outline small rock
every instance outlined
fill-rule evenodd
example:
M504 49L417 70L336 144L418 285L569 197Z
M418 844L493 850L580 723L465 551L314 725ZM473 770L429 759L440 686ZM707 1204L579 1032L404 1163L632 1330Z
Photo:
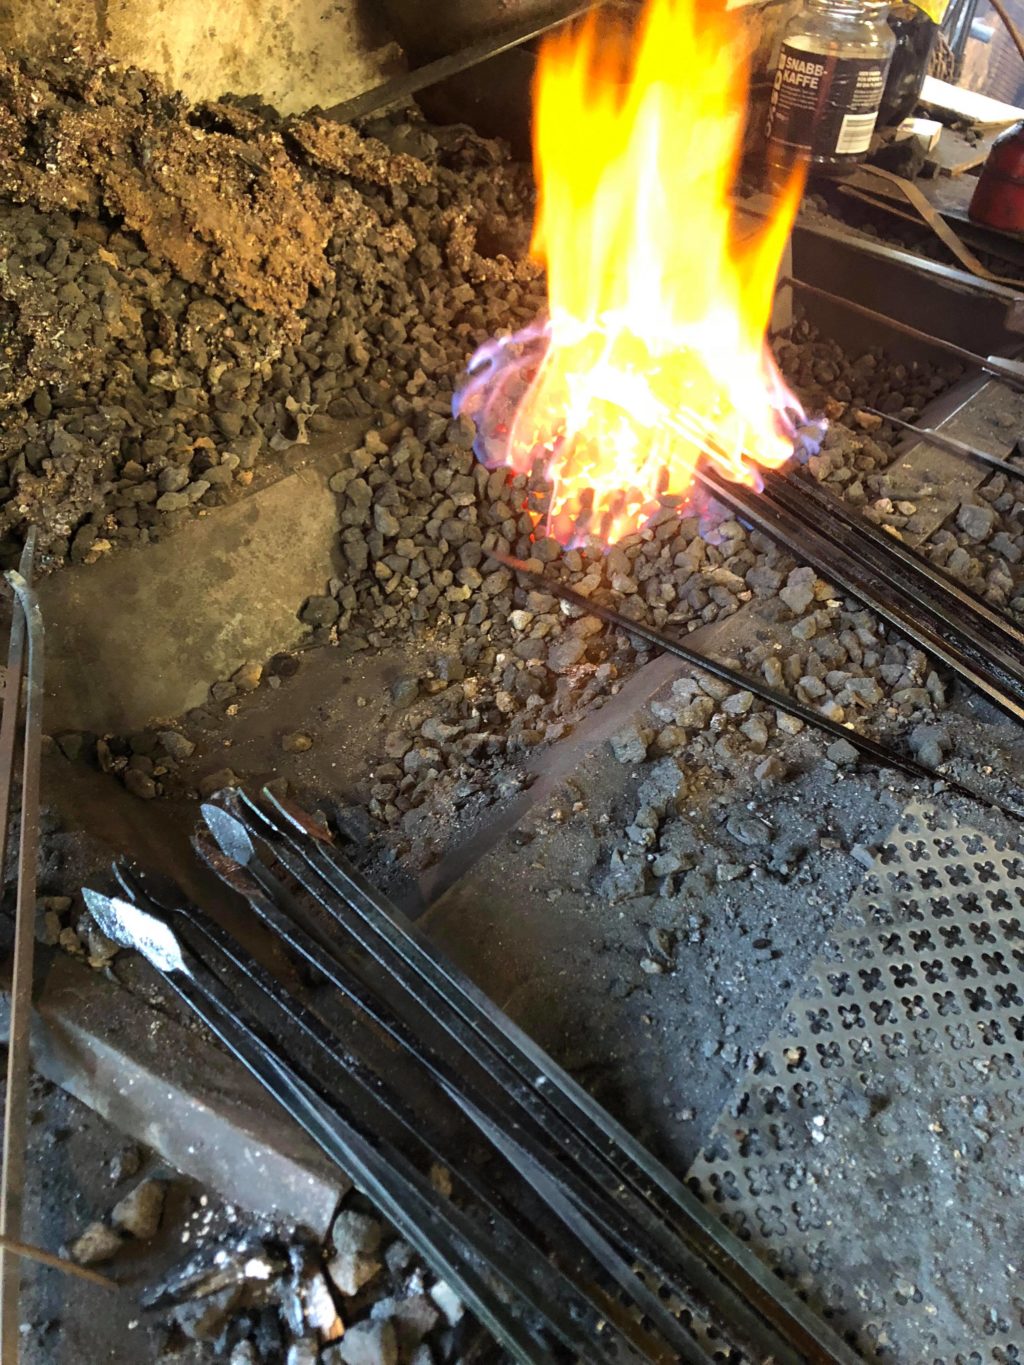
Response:
M138 769L130 767L124 772L124 786L133 795L144 800L154 799L158 794L158 786L152 777Z
M949 734L943 727L934 725L918 725L911 731L908 742L911 751L920 762L927 767L936 768L942 763L951 745Z
M70 1248L71 1258L78 1263L84 1265L98 1264L111 1259L121 1247L122 1239L118 1232L101 1222L97 1221L90 1224Z
M281 747L285 752L296 753L306 752L313 747L313 738L303 731L295 731L284 735L281 740Z
M613 754L620 763L627 764L642 762L646 757L648 748L653 738L653 732L650 728L641 726L635 720L611 738L610 742Z
M303 1337L294 1340L289 1344L285 1361L285 1365L316 1365L319 1357L319 1344L317 1339L313 1337Z
M195 750L195 744L177 731L165 730L158 733L157 737L160 745L168 757L177 762L183 761L190 757Z
M956 519L957 526L971 538L977 540L984 540L990 535L996 520L996 511L990 506L965 503L959 507Z
M726 830L732 837L745 844L753 846L767 843L771 836L771 826L765 821L741 809L731 813L726 822Z
M781 780L786 776L787 770L785 763L775 755L770 755L757 765L754 771L755 777L762 783L773 783Z
M839 739L830 744L827 748L826 753L829 760L840 765L849 765L856 762L858 755L858 751L853 744L844 739Z
M250 692L256 690L259 686L263 673L263 668L261 664L254 662L246 662L232 675L231 680L241 692Z
M792 584L788 584L779 591L779 596L788 608L797 616L802 615L811 604L814 599L814 583L805 581Z
M437 1325L439 1318L438 1310L426 1295L419 1294L403 1299L384 1299L375 1304L371 1310L371 1317L392 1323L396 1332L399 1352L403 1358L408 1358L420 1343Z
M120 1201L113 1209L111 1219L114 1227L141 1241L150 1241L159 1229L166 1192L164 1181L148 1180L140 1184Z
M333 597L322 595L308 598L300 613L300 619L305 623L315 628L330 627L337 621L340 614L340 607L338 603Z
M239 786L240 780L231 768L223 768L207 775L198 782L198 790L201 797L205 799L222 789Z
M323 1355L322 1360L332 1365L339 1361L343 1365L398 1365L398 1341L395 1328L391 1321L370 1321L357 1323L349 1328L342 1340L331 1348Z
M116 1184L137 1174L141 1167L142 1155L140 1148L134 1144L130 1144L122 1148L112 1159L110 1165L110 1172L111 1180Z
M353 1211L344 1211L336 1218L332 1231L331 1238L335 1251L327 1265L328 1273L339 1291L345 1296L352 1297L381 1271L381 1264L377 1256L381 1240L381 1228L375 1219Z
M568 671L583 659L586 651L586 642L576 637L569 637L556 644L547 652L547 666L556 673L564 673Z
M393 682L390 688L392 699L397 707L404 708L415 702L419 695L420 686L419 679L414 677L403 676Z
M439 1281L430 1291L430 1297L441 1312L450 1327L454 1327L461 1319L464 1313L464 1305L451 1288L444 1281Z

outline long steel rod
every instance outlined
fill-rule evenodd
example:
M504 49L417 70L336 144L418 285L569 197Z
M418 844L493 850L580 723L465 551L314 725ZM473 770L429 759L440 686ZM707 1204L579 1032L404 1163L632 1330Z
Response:
M764 498L787 516L806 526L810 535L809 545L826 556L818 567L827 578L835 557L835 573L841 577L851 563L862 568L850 570L884 585L884 606L876 602L877 588L868 582L860 594L881 610L889 609L902 622L909 618L916 627L929 623L945 645L959 649L973 670L984 674L1020 707L1024 707L1024 665L1020 641L994 614L978 611L968 596L954 592L949 581L909 553L899 553L896 540L850 511L808 481L788 480L770 472L765 479ZM851 591L857 592L859 580L851 580Z
M1024 469L1013 465L1008 460L985 450L975 447L946 434L940 430L922 427L869 406L862 406L858 410L877 416L903 430L914 434L922 438L930 444L954 453L982 462L1019 480L1024 480Z
M529 1280L518 1287L518 1291L539 1315L548 1317L554 1331L572 1351L594 1346L579 1336L580 1308L584 1310L589 1288L568 1281L539 1248L510 1219L476 1175L436 1144L416 1117L370 1068L352 1056L336 1030L290 995L281 984L212 919L198 916L193 906L186 909L179 903L176 907L162 906L169 913L183 916L188 926L228 960L236 971L271 1001L290 1026L297 1028L328 1068L335 1068L354 1081L439 1163L486 1209L491 1224L507 1240L521 1270L535 1280L533 1261L543 1266L545 1297L542 1302ZM125 891L134 899L147 898L147 891L119 867L114 869ZM552 1288L560 1295L568 1296L573 1305L571 1314L562 1311L560 1298L552 1305ZM590 1301L589 1309L600 1314L607 1312L606 1304ZM282 1042L286 1035L280 1024L276 1035ZM318 1067L318 1082L322 1085L325 1079ZM253 892L243 892L249 899Z
M497 56L521 46L590 12L595 6L590 3L574 6L567 11L543 21L534 18L465 48L456 53L444 56L327 109L323 116L335 121L346 122L365 117L398 102L407 100L417 93L467 71ZM609 6L606 0L599 8Z
M1003 807L997 802L831 719L756 678L741 673L683 643L675 637L592 600L555 580L520 567L522 563L502 554L496 557L506 566L519 567L522 576L532 581L543 591L558 597L585 612L643 640L740 690L746 690L780 710L837 739L846 740L863 755L879 765L900 771L917 780L937 781L989 806L996 806L1015 818L1021 818L1018 813Z
M871 552L866 542L846 536L818 520L812 523L766 494L758 494L707 469L697 469L695 478L720 502L818 569L825 577L878 612L905 635L947 665L1017 720L1024 721L1024 683L1015 667L1008 671L983 643L918 592L909 594L892 576L892 564L883 567L865 562Z
M438 955L435 948L332 846L328 857L323 836L302 812L268 793L267 800L284 818L294 848L302 838L306 859L319 858L315 868L339 896L388 942L448 1004L472 1025L484 1042L526 1080L562 1120L572 1125L600 1160L609 1162L621 1181L623 1193L631 1189L640 1194L692 1252L737 1292L811 1361L852 1361L853 1357L831 1331L769 1273L761 1262L742 1245L666 1170L456 969ZM245 802L265 823L269 817L246 798ZM272 828L283 834L282 825L271 822Z
M784 276L777 281L780 287L787 286L836 305L865 318L884 328L892 329L930 346L940 349L970 364L991 372L1019 389L1024 389L1024 367L1002 357L985 356L926 332L852 300L791 276Z
M955 610L967 612L973 617L978 628L990 633L1016 655L1020 667L1024 670L1024 633L1014 623L934 564L916 549L859 515L843 500L830 493L807 474L796 473L786 477L785 482L823 509L830 518L843 520L863 538L873 543L889 557L926 581L929 587L947 599ZM768 476L767 483L773 488L781 475Z
M35 534L31 529L22 555L21 572L9 572L6 576L14 594L12 648L20 667L26 667L25 707L13 966L4 1123L4 1146L0 1185L0 1235L18 1242L22 1240L29 1068L29 1044L34 948L39 819L43 645L42 616L32 588ZM5 1365L16 1365L20 1348L20 1313L21 1257L0 1247L0 1357ZM13 697L6 697L0 739L0 785L4 792L5 813L9 813L9 776L14 760L13 745L17 727L18 688L13 675L8 675ZM22 620L23 641L14 640L16 621ZM7 823L0 825L0 838L6 839Z
M447 1096L477 1127L480 1114L492 1133L501 1131L501 1113L463 1066L457 1066L418 1036L388 1007L375 999L341 960L330 940L303 913L287 915L270 901L278 901L271 875L257 857L248 866L272 899L251 898L250 905L292 950L320 971L426 1070ZM578 1174L545 1147L538 1133L540 1096L498 1076L521 1112L516 1124L515 1150L533 1167L543 1170L578 1200L585 1201L592 1219L600 1221L613 1240L629 1249L630 1259L625 1261L606 1239L593 1239L588 1247L614 1279L631 1285L630 1294L642 1292L633 1283L632 1257L642 1260L666 1283L676 1283L680 1266L672 1261L685 1253L674 1243L666 1243L663 1228L650 1224L644 1229L635 1224L621 1196L616 1201L617 1181L588 1190ZM699 1354L657 1297L646 1296L645 1313L683 1359L697 1359ZM442 1007L425 998L420 1000L471 1057L471 1048L465 1046L465 1025L439 1012ZM317 888L303 881L303 871L286 849L271 849L289 875L298 878L330 914L331 908ZM556 1207L560 1217L568 1211L570 1232L585 1241L588 1227L569 1202ZM396 983L409 991L402 964L376 957ZM732 1320L737 1330L744 1306L734 1302L722 1325ZM212 830L217 812L217 807L205 807L204 812ZM676 1284L681 1298L687 1295L687 1285ZM348 933L354 932L352 923L340 920ZM363 949L373 953L372 945L360 939Z

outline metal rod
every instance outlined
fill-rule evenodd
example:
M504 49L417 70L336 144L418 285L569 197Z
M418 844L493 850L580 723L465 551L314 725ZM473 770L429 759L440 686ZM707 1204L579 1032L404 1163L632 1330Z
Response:
M692 1252L810 1359L817 1362L853 1362L853 1356L835 1334L779 1283L762 1262L707 1213L702 1204L462 974L443 959L420 931L365 879L302 810L267 792L266 801L284 817L285 825L270 823L275 832L293 831L290 841L309 859L342 899L385 939L452 1008L472 1024L484 1042L527 1080L549 1107L580 1134L598 1158L609 1163L626 1190L637 1191ZM243 803L265 822L270 818L243 794Z
M543 1136L551 1137L584 1171L586 1167L571 1133L552 1134L544 1128L544 1104L533 1088L524 1087L515 1074L494 1077L518 1109L513 1146L524 1161L565 1187L570 1198L551 1206L578 1239L585 1242L608 1274L634 1294L633 1258L643 1261L664 1282L673 1284L681 1298L687 1298L689 1286L678 1281L685 1250L666 1238L664 1226L653 1220L638 1224L614 1173L588 1190L580 1175L543 1145ZM323 974L426 1070L452 1103L489 1136L502 1131L501 1111L480 1089L478 1077L415 1034L390 1007L375 999L340 959L332 942L301 912L288 914L277 908L272 875L256 855L247 866L272 899L250 898L251 907L290 947ZM409 984L407 964L384 954L324 897L322 887L309 883L298 860L286 849L270 846L279 863L384 967L396 984L415 999L416 987ZM644 1311L683 1360L697 1360L692 1343L660 1301L653 1297L644 1303ZM444 1012L444 1003L420 995L419 1001L474 1062L472 1043L467 1046L465 1022ZM581 1201L591 1220L602 1224L613 1241L629 1250L626 1259L603 1237L586 1242L588 1230L576 1207ZM213 834L234 816L208 805L203 811ZM731 1303L725 1321L737 1329L744 1310L741 1304ZM779 1364L788 1357L776 1346ZM699 1277L699 1266L691 1266L691 1272Z
M20 1243L23 1223L31 1002L34 953L39 817L43 648L42 616L31 585L34 564L35 532L31 529L21 559L22 572L9 572L6 577L14 593L11 648L19 672L8 679L13 695L6 697L0 731L0 789L3 793L3 814L9 814L10 778L14 760L20 669L26 667L24 728L13 966L4 1123L4 1146L0 1185L0 1236ZM15 1365L19 1357L21 1258L0 1247L0 1359ZM15 639L16 622L22 621L22 639ZM0 824L0 838L6 840L7 823Z
M955 592L950 581L908 551L901 552L897 540L851 511L807 480L789 480L769 471L765 478L764 497L812 533L808 551L824 556L818 567L827 575L833 565L841 583L850 571L849 589L883 613L889 612L902 630L921 630L921 642L934 653L936 635L947 650L956 650L966 662L966 668L955 665L971 682L979 671L987 684L1006 695L1001 698L994 697L1018 719L1024 719L1024 659L1020 634L990 611L980 611L968 594Z
M554 18L539 23L536 17L452 54L444 56L325 110L323 116L337 122L350 122L412 97L416 93L473 68L494 57L520 46L591 12L596 7L590 3L576 6ZM613 8L630 8L620 4L612 4ZM599 8L609 6L606 0Z
M917 435L929 443L953 453L977 460L998 469L1019 480L1024 480L1024 469L1014 466L1006 459L963 442L936 429L922 427L871 407L862 406L858 410L880 417L901 429Z
M824 509L829 517L844 520L862 536L880 547L890 557L923 577L931 587L947 598L956 608L970 612L982 624L998 637L1004 646L1014 651L1020 667L1024 668L1024 634L1015 623L994 609L986 602L936 566L916 549L857 514L840 498L833 495L804 472L793 472L785 481ZM779 475L769 473L768 481L773 487Z
M232 967L254 988L269 999L282 1016L274 1035L283 1043L293 1025L314 1048L320 1060L316 1070L319 1086L326 1086L323 1064L358 1084L374 1105L379 1105L463 1187L479 1201L493 1227L509 1245L516 1268L526 1276L516 1289L537 1314L547 1318L555 1334L574 1352L594 1351L594 1343L579 1332L587 1309L604 1316L607 1310L603 1301L586 1301L590 1287L571 1282L549 1259L545 1251L529 1239L473 1171L435 1143L421 1122L371 1068L350 1054L349 1047L326 1022L291 996L274 976L258 963L215 921L179 904L171 913L182 916L189 927L231 963ZM125 891L134 898L145 895L121 866L114 870ZM340 1097L340 1091L331 1085L327 1098ZM562 1299L568 1297L571 1311L563 1311Z
M788 286L846 309L879 325L899 332L923 343L945 351L969 364L977 366L1003 379L1018 389L1024 390L1024 366L1003 357L984 356L941 338L932 335L901 321L881 313L864 305L791 276L779 278L778 286Z
M109 1290L119 1290L121 1286L116 1281L95 1271L68 1261L55 1254L0 1234L0 1250L9 1255L32 1261L58 1270L63 1273Z
M864 735L829 718L755 678L744 675L684 644L676 638L599 603L554 580L524 569L521 562L492 551L486 552L508 567L518 568L522 575L536 583L539 588L624 631L644 640L648 643L741 690L746 690L780 710L836 738L845 740L867 758L879 765L897 770L915 779L941 784L991 808L997 809L1017 820L1024 818L1023 814L955 780L933 770Z
M892 562L881 564L867 542L836 525L828 526L820 515L812 518L766 493L759 494L719 476L716 471L698 468L694 475L713 497L815 567L827 578L875 610L921 648L943 662L1017 720L1024 721L1024 683L1016 666L996 657L987 641L979 641L966 624L956 620L928 598L922 583L909 586L894 579Z

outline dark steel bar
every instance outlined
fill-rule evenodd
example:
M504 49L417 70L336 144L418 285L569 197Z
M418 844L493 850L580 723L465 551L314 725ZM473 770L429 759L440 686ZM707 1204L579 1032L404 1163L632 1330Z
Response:
M869 406L862 406L858 410L877 416L899 428L923 438L926 442L953 453L982 462L1019 480L1024 480L1024 469L1012 465L1008 460L963 442L936 429L924 428Z
M926 580L929 588L948 601L952 610L969 614L978 630L988 633L1004 648L1013 652L1019 669L1024 669L1024 634L1015 623L931 562L928 558L899 538L888 533L856 512L849 505L802 472L794 472L783 479L781 475L769 474L766 483L773 489L780 480L819 506L829 519L843 521L892 560Z
M705 1267L710 1268L811 1361L853 1365L854 1357L836 1335L772 1275L768 1268L705 1210L698 1200L579 1087L460 972L440 956L426 938L372 887L301 810L267 793L267 800L287 823L271 825L281 835L292 829L291 844L311 860L310 841L319 849L318 871L325 879L437 992L440 998L474 1027L481 1039L539 1093L543 1100L588 1143L596 1159L608 1162L622 1182L622 1188L640 1194ZM245 804L265 823L269 817L245 797Z
M516 1287L524 1301L550 1322L553 1331L571 1351L595 1354L594 1337L581 1336L579 1328L587 1313L606 1316L607 1306L599 1297L588 1298L589 1287L568 1280L537 1245L518 1228L473 1170L434 1143L422 1124L371 1069L350 1054L339 1035L308 1008L292 997L279 982L214 921L202 915L179 896L156 907L183 918L189 928L232 964L235 970L273 1003L285 1023L279 1024L276 1036L282 1044L289 1035L284 1030L294 1026L315 1049L325 1065L345 1074L404 1128L408 1135L421 1145L486 1209L492 1226L513 1249L514 1264L528 1277ZM137 902L151 900L151 889L118 864L114 873L128 896ZM340 1097L340 1090L326 1086L322 1072L317 1075L318 1088L327 1089L328 1101ZM573 1305L568 1312L561 1307L564 1297ZM212 965L206 953L200 954L206 965ZM544 1292L538 1293L538 1280Z
M984 356L931 334L851 300L790 276L783 276L778 281L779 287L788 286L846 309L884 328L888 328L953 355L967 363L988 371L1019 389L1024 390L1024 365L1004 357Z
M687 1260L686 1251L666 1235L665 1226L649 1218L638 1225L626 1203L617 1175L589 1187L568 1164L543 1146L544 1116L540 1100L513 1075L495 1077L522 1111L515 1120L515 1138L507 1137L502 1154L521 1153L517 1168L531 1179L537 1169L557 1186L564 1185L574 1200L551 1203L554 1210L622 1288L633 1297L636 1283L633 1260L640 1260L661 1280L674 1286L679 1296L699 1311L706 1305L693 1301L693 1287L679 1280L680 1263ZM375 1000L340 960L333 944L300 910L286 914L262 897L249 899L254 911L293 949L355 1003L427 1070L449 1099L488 1136L503 1132L502 1113L461 1067L411 1031L387 1006ZM647 1297L643 1311L683 1360L699 1361L702 1355L657 1297ZM358 928L337 913L320 888L304 879L302 869L285 849L271 846L275 857L344 928L359 939ZM472 1059L472 1044L466 1046L466 1025L442 1014L443 1001L436 1006L421 997L421 1002ZM389 961L363 937L359 942L415 1000L402 961ZM579 1203L586 1207L590 1218L601 1223L610 1239L629 1251L626 1259L606 1239L594 1236L577 1210ZM247 866L273 901L277 899L271 875L256 856ZM744 1305L731 1301L722 1314L722 1325L743 1332ZM203 812L214 835L232 815L208 805ZM579 1149L564 1132L556 1139L561 1150L579 1163ZM788 1359L784 1347L773 1344L780 1365ZM701 1266L686 1267L699 1284ZM699 1286L714 1301L715 1285Z
M128 903L87 890L83 893L90 910L110 937L142 952L187 1004L331 1158L379 1208L515 1359L530 1365L548 1358L548 1353L466 1257L459 1244L473 1249L482 1262L497 1267L499 1256L463 1214L441 1198L403 1156L384 1141L364 1133L348 1113L324 1100L312 1087L296 1075L276 1045L258 1033L238 998L230 994L205 964L186 953L167 921Z
M976 667L989 671L992 680L1024 706L1024 662L1015 633L992 612L979 612L971 598L954 592L949 580L910 552L899 553L899 541L848 508L807 479L787 479L769 472L764 481L765 494L773 503L862 566L866 572L885 584L885 600L895 610L911 610L913 620L924 614L947 644L955 641Z
M421 91L473 68L494 57L524 44L587 14L596 6L591 3L575 6L557 17L541 22L534 18L453 54L447 55L325 110L323 116L337 122L349 122L369 115L400 101L405 101ZM601 8L608 7L609 0L605 0ZM613 8L629 8L613 4Z
M600 604L551 578L521 570L522 576L532 580L543 590L596 617L644 641L741 690L747 690L785 713L793 716L835 738L846 740L867 758L879 765L900 771L916 780L938 781L986 805L999 807L998 803L926 767L915 760L836 722L754 677L747 676L703 654L660 630L629 618L612 608ZM503 556L501 563L515 563ZM1006 810L1015 818L1022 818L1015 812Z
M868 547L841 536L836 528L825 528L818 518L813 525L771 497L730 482L707 468L698 468L696 478L707 491L732 510L817 568L824 576L870 606L931 655L940 659L1017 720L1024 721L1024 690L1016 670L1007 671L984 644L979 644L962 622L955 621L922 597L902 593L893 581L891 565L884 569L867 564Z
M3 806L0 838L6 842L22 668L26 670L24 724L14 951L5 1103L3 1160L0 1175L0 1236L15 1241L22 1241L29 1071L29 1037L34 951L39 822L43 640L42 616L31 586L36 538L34 528L29 532L21 559L21 571L5 575L14 593L11 646L15 671L9 673L0 733L0 788ZM21 1257L0 1247L0 1359L16 1365L20 1349L20 1311ZM0 886L3 870L0 860Z

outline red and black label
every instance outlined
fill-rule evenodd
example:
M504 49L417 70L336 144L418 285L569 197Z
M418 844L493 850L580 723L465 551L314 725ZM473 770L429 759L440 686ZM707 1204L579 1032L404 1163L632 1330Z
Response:
M888 62L888 57L837 57L814 53L783 43L774 80L766 129L770 141L804 155L825 157L862 153L869 147L883 93Z

